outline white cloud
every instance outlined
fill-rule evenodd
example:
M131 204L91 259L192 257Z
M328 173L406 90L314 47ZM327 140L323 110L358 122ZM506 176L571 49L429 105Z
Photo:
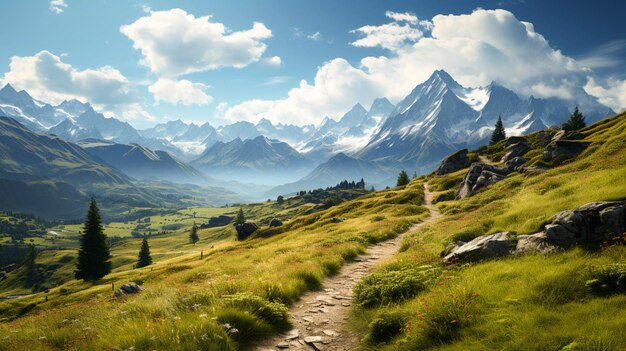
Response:
M626 80L622 80L613 78L609 78L606 83L606 88L600 84L592 77L588 77L587 84L583 87L587 93L597 98L599 102L609 107L618 112L622 111L626 109Z
M407 12L405 13L401 13L390 11L386 11L385 16L392 19L397 22L400 22L404 21L413 24L417 24L418 20L417 16Z
M377 26L369 25L361 27L350 32L362 35L364 37L357 40L352 43L353 46L362 47L379 47L393 51L395 51L420 39L424 36L424 31L428 31L432 29L433 24L429 21L419 20L417 16L409 13L400 13L388 11L384 14L394 22Z
M49 10L54 13L57 14L63 13L68 6L66 2L65 4L65 0L51 0L49 3Z
M4 75L1 80L12 85L19 90L23 89L37 99L54 104L58 104L64 100L73 98L91 103L101 111L125 115L127 119L150 118L148 114L140 107L138 99L129 80L113 67L105 66L95 69L80 70L66 63L62 62L61 58L47 51L41 51L33 56L12 56L8 71Z
M148 89L153 95L156 102L162 101L173 104L181 103L186 106L195 105L203 105L208 104L212 101L212 97L206 94L205 90L209 87L201 83L194 83L188 80L180 80L178 81L166 78L162 78L157 80L154 84L150 85Z
M211 16L197 17L177 8L172 10L152 12L131 24L121 26L120 31L133 41L133 47L142 51L143 58L140 62L162 77L174 77L188 73L199 72L227 67L242 68L252 63L260 60L267 47L264 41L272 36L272 32L263 23L255 22L251 29L242 31L231 31L223 23L211 22Z
M229 108L224 115L225 119L232 121L245 120L256 122L264 117L276 122L301 124L318 123L325 115L336 116L344 113L357 101L370 102L376 97L380 96L384 91L369 78L368 74L350 65L346 60L338 58L323 65L316 74L314 84L310 84L302 80L299 86L290 90L287 98L280 100L251 100Z
M423 37L423 32L419 29L408 24L402 25L396 22L391 23L378 26L364 26L350 32L353 33L361 33L364 37L353 42L352 45L359 47L375 47L379 46L385 49L392 50L396 50L404 46L410 42L415 42Z
M267 57L262 60L262 61L265 65L273 67L277 67L281 66L282 62L282 59L278 56L273 56L271 57Z
M322 40L322 36L320 32L318 31L314 33L307 36L307 40L308 39L315 41L319 41Z
M338 118L358 101L367 107L375 97L385 96L394 101L398 101L409 93L415 86L428 78L434 70L444 69L465 86L480 86L496 81L524 95L575 97L577 93L575 88L585 84L587 75L592 72L572 58L552 48L544 37L535 31L531 23L520 21L510 12L503 10L476 10L470 14L460 15L439 15L434 17L431 22L418 20L416 25L411 24L412 18L403 19L403 26L396 21L380 26L364 26L354 31L367 36L354 42L356 46L381 46L390 50L388 56L364 57L356 67L339 57L320 66L313 83L302 81L300 85L290 90L286 98L277 100L251 100L229 108L225 115L229 120L243 119L254 121L264 117L276 122L305 123L319 123L324 116ZM605 92L597 88L598 94L620 89L608 87ZM404 18L391 13L390 18ZM432 23L429 27L421 22Z

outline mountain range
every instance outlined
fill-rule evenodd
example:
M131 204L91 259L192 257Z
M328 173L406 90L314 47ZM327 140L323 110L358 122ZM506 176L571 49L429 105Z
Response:
M335 184L343 178L365 178L368 185L385 186L393 182L392 175L401 169L423 173L431 171L443 157L461 148L474 148L486 143L498 117L502 117L508 135L524 134L563 123L577 104L590 123L615 113L579 88L574 99L523 97L495 82L483 87L465 88L443 70L438 70L395 105L386 98L375 99L369 109L357 103L338 120L326 116L319 125L298 126L271 122L265 118L256 123L242 121L216 127L206 123L200 125L176 119L141 131L113 117L108 118L94 110L90 104L75 100L65 101L55 106L34 99L25 91L17 91L7 84L0 92L0 113L16 120L32 131L53 134L66 141L78 142L105 163L131 177L143 179L151 177L183 183L194 182L204 179L213 184L237 190L242 182L274 186L270 194ZM350 174L343 163L353 165L360 174ZM151 168L150 164L158 164L159 168Z

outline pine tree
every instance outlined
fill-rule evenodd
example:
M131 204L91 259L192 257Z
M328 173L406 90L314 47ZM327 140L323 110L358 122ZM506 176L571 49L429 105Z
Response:
M586 127L585 118L581 112L579 110L578 106L576 106L574 111L567 121L562 125L562 129L570 131L582 129L582 128Z
M502 140L506 139L506 134L501 117L500 115L496 123L495 128L492 134L491 138L490 145L493 145Z
M277 204L283 204L284 202L284 197L281 195L280 194L277 198Z
M147 266L151 264L152 264L152 259L150 254L150 250L147 238L148 237L144 235L138 257L138 261L136 267L139 268Z
M243 208L242 210L241 206L235 220L235 224L241 224L245 223L246 220L243 212Z
M190 242L194 244L199 241L199 237L197 231L198 229L195 223L194 223L191 229L191 231L189 237Z
M407 175L406 171L402 170L399 174L398 179L397 177L397 182L396 186L403 186L409 184L410 180L409 179L408 173Z
M75 272L75 278L89 281L95 281L109 274L111 270L110 254L106 236L103 231L103 227L101 223L101 219L95 198L92 197L84 226L83 227L83 233L81 239L81 246L79 250L77 268Z

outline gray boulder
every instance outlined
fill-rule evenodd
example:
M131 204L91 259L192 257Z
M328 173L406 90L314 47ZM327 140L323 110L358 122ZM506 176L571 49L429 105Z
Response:
M516 157L507 161L506 161L505 165L508 170L512 172L515 171L521 171L523 166L527 161L525 158L521 157Z
M606 202L595 202L587 204L575 210L568 210L560 212L550 224L546 225L543 231L539 233L525 236L519 236L516 251L522 253L538 251L542 252L569 248L576 245L597 246L607 241L626 232L626 201L610 201Z
M344 218L335 217L331 218L331 220L332 223L337 223L344 222L345 220Z
M234 226L237 232L237 240L244 240L254 233L258 228L258 226L253 222L247 221L244 223L238 223L234 224Z
M471 164L467 174L460 186L455 197L458 200L472 195L481 189L497 182L505 178L510 172L508 169L485 164L483 163L477 162Z
M438 175L442 175L451 173L467 167L470 165L470 160L468 156L468 149L462 149L444 159L441 164L437 171Z
M506 162L514 158L523 156L531 150L531 147L525 142L520 142L518 143L509 145L506 149L506 153L503 157L501 161Z
M123 285L122 285L120 289L119 289L114 292L114 296L119 298L130 294L136 294L144 290L141 286L134 282L129 282Z
M574 158L582 152L587 148L589 144L588 142L565 140L552 141L552 142L546 146L542 159L547 162L553 162L553 164L557 165L567 160Z
M536 139L542 147L544 147L548 145L552 140L555 134L555 131L551 129L547 129L549 130L545 130L539 131L536 135Z
M565 140L579 140L584 138L584 135L578 132L574 131L559 130L559 131L554 134L551 139L551 142L555 142Z
M527 141L525 137L521 136L511 136L505 141L504 146L506 148L510 147L511 145L523 143L527 143Z
M277 218L274 218L270 221L269 226L270 227L275 227L282 226L283 224L282 220L281 220Z
M469 242L461 245L461 243L457 243L443 259L444 264L449 264L458 262L479 261L484 259L488 259L496 257L506 256L510 254L510 240L509 242L510 232L501 232L493 234L477 237Z

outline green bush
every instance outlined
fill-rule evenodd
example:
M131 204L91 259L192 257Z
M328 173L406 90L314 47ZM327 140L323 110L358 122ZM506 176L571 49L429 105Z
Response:
M408 318L406 314L399 312L387 312L385 311L378 314L369 325L369 332L366 338L367 341L375 344L388 342L398 335L402 333Z
M427 284L436 277L437 271L429 266L417 268L407 268L373 273L364 277L354 288L355 301L363 307L370 307L402 301L413 297L425 289Z
M250 293L239 293L232 295L224 296L225 306L239 309L254 315L266 322L276 330L280 331L287 330L291 327L289 320L288 308L284 304L277 302L271 302L264 299L263 298Z
M613 264L590 268L589 271L591 279L587 280L586 285L595 295L626 294L626 264L622 263L617 264Z
M218 312L217 319L222 325L227 334L233 339L240 342L247 343L253 340L262 338L271 335L273 328L265 321L253 314L234 308L227 308Z

